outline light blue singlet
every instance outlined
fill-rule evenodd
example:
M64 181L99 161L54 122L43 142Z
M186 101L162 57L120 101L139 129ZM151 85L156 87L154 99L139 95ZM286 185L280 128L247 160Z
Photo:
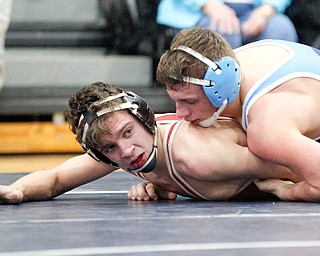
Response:
M287 41L277 40L264 40L255 42L236 49L235 52L256 46L265 45L277 45L287 49L289 53L288 57L271 70L270 72L263 77L250 89L245 98L242 111L242 127L246 130L248 126L248 114L251 107L260 97L287 81L294 78L303 77L313 78L320 81L320 50L314 48L306 45Z

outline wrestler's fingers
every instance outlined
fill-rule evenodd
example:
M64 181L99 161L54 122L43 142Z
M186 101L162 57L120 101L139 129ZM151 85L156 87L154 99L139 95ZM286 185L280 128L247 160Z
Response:
M177 198L177 194L173 192L169 192L168 190L166 197L167 197L167 199L171 200L175 200Z
M294 183L290 181L286 181L278 179L274 179L258 180L258 179L254 181L255 185L259 188L258 189L264 192L271 193L276 193L277 191L282 189L283 187Z
M133 185L131 188L128 192L128 198L132 200L139 200L137 201L146 200L150 200L150 199L147 193L145 188L147 183L139 183L141 184Z
M141 183L136 186L138 195L138 199L136 200L140 200L149 201L151 199L149 194L147 190L147 187L151 184L149 183Z
M146 190L149 197L150 198L155 201L158 200L158 196L155 190L155 188L153 184L151 183L150 183L146 185Z
M177 196L177 194L173 192L167 191L162 191L159 193L158 194L162 199L171 200L175 200Z
M133 198L131 188L132 190L132 187L128 190L127 195L128 199L132 199Z
M138 192L136 186L137 188L137 185L133 185L128 192L128 198L132 200L137 200L138 196Z
M23 199L23 195L21 191L19 191L17 190L12 192L7 196L8 202L15 204L19 204L21 203Z
M1 203L18 204L22 202L23 198L23 194L21 191L10 188L12 187L4 186L0 186L0 201Z

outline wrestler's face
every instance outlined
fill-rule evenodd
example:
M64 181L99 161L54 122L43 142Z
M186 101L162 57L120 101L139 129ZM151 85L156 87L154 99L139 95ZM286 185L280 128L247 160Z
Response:
M202 121L212 116L217 109L211 103L205 94L201 86L189 83L181 82L173 87L172 89L167 89L169 96L175 101L176 109L176 113L178 117L183 118L187 121L191 122L197 125Z
M111 134L106 135L102 136L102 147L98 150L112 161L116 163L123 168L128 169L136 169L142 166L147 160L152 151L153 147L153 136L135 117L131 115L126 111L116 111L109 121L108 126L111 130Z

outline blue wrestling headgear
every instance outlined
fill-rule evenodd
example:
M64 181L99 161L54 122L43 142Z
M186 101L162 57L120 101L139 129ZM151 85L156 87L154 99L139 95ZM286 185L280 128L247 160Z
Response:
M157 150L157 130L154 113L147 103L143 98L132 92L128 91L124 92L124 91L116 95L113 95L101 100L95 102L91 105L100 106L107 102L117 99L122 99L124 102L115 107L107 107L100 110L96 112L88 111L81 115L79 121L78 128L84 120L85 123L82 134L78 135L81 139L81 145L84 150L92 157L97 161L112 165L119 168L119 165L113 162L95 148L89 147L86 144L86 138L88 130L93 121L94 121L99 117L103 115L108 113L126 109L140 121L147 129L150 132L154 135L153 149L145 164L141 167L137 169L129 170L127 171L132 171L145 173L149 172L153 170L156 164Z
M219 108L217 112L215 112L213 116L205 120L200 123L201 126L206 127L210 126L215 123L218 117L225 107L233 101L237 96L240 90L241 82L241 75L240 68L235 59L229 56L226 56L214 62L202 55L196 51L186 46L181 45L174 49L177 50L181 50L191 55L208 65L208 68L203 79L196 78L192 77L183 76L183 81L186 82L201 85L207 97L210 101L213 106Z
M236 97L239 92L241 83L240 78L240 68L235 59L229 56L224 57L219 60L214 62L192 49L185 46L181 45L175 48L186 52L208 65L208 68L204 77L204 79L200 79L191 77L183 77L183 81L201 85L206 95L210 101L215 107L220 108L225 100L228 100L227 104L231 103Z

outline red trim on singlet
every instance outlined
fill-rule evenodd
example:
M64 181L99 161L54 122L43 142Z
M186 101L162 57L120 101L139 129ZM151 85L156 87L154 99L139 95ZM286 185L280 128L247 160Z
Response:
M146 180L145 176L141 173L139 172L129 172L132 174L145 180Z
M176 113L168 113L166 114L161 114L161 115L156 117L156 121L179 121L184 119L182 118L177 117Z
M206 198L202 198L195 193L184 183L186 181L179 179L181 178L177 176L173 170L174 168L172 164L173 162L171 158L170 153L171 152L169 146L171 137L173 133L174 127L180 122L173 123L169 130L167 138L166 145L167 154L169 162L170 168L168 168L168 170L174 180L176 180L183 189L193 197L199 199L204 199Z

